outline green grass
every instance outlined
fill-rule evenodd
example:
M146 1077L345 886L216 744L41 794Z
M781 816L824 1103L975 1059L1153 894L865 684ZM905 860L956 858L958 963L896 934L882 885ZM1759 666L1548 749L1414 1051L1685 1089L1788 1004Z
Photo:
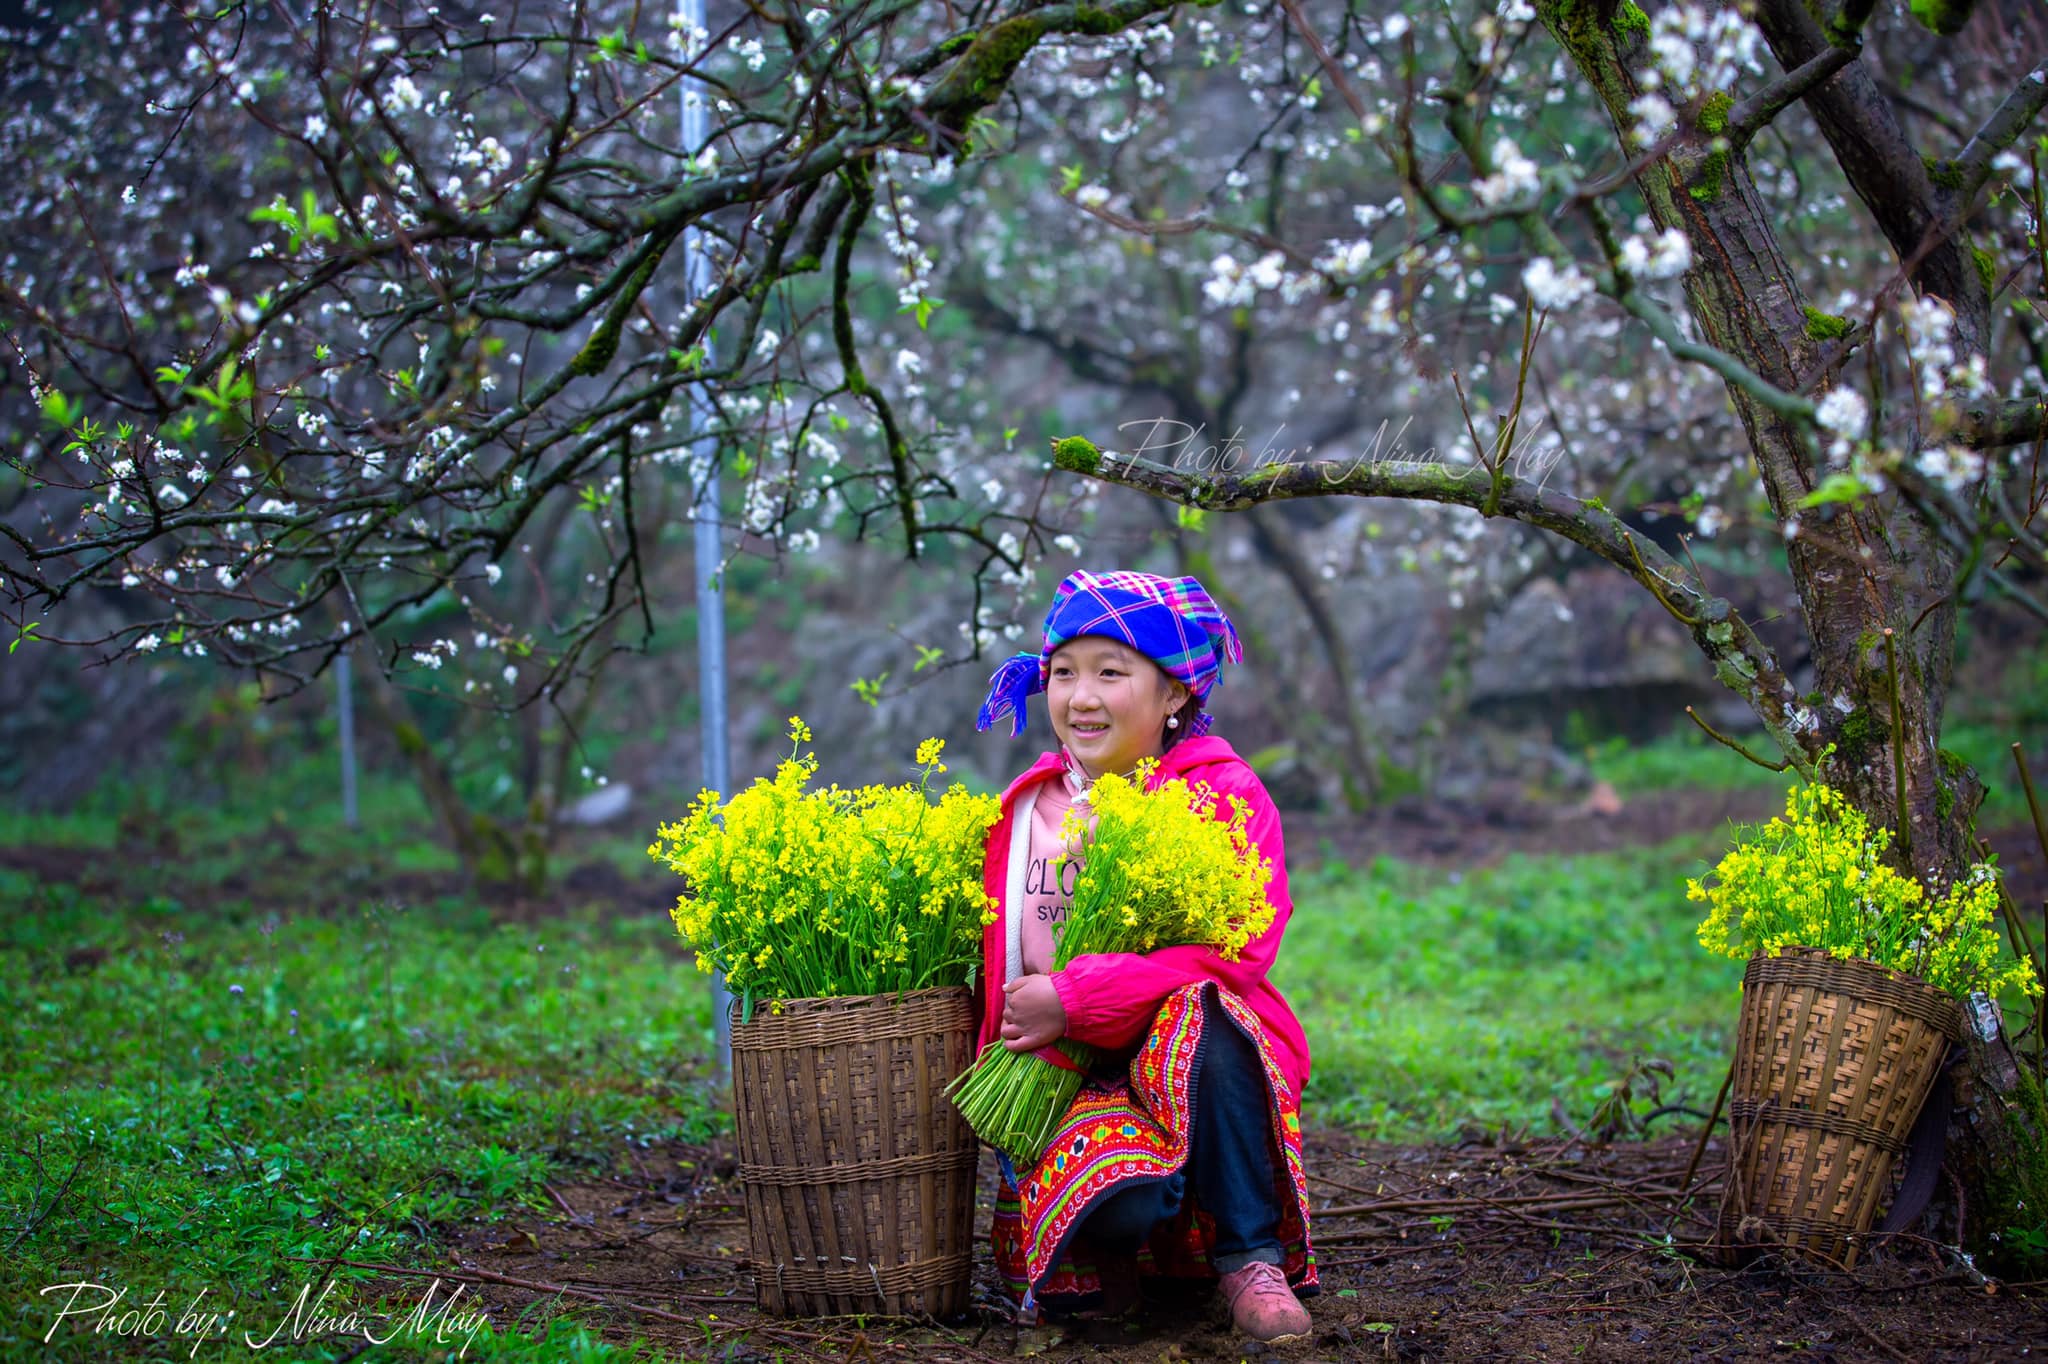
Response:
M358 828L344 823L337 761L332 750L274 754L260 766L234 768L234 778L214 791L195 790L187 776L173 767L111 780L67 811L0 809L0 845L55 847L83 854L131 845L150 848L176 860L181 881L203 884L247 872L265 850L280 850L304 862L341 870L354 863L373 862L380 873L455 871L456 857L441 846L437 827L416 785L407 774L371 768L360 773Z
M330 918L201 916L162 902L112 912L70 890L8 878L0 894L14 909L0 932L0 1081L9 1097L8 1140L0 1162L0 1358L103 1359L108 1341L63 1332L40 1354L53 1309L37 1294L42 1285L83 1280L131 1286L181 1304L205 1287L275 1321L315 1271L302 1260L344 1253L373 1262L418 1263L452 1223L517 1207L552 1208L539 1185L552 1172L615 1156L620 1143L710 1136L726 1119L700 1075L710 1036L710 993L675 945L665 916L495 926L482 911L373 911ZM561 1329L550 1345L519 1336L490 1358L600 1358ZM290 1352L292 1358L338 1358L340 1347Z
M1335 864L1297 874L1291 887L1296 907L1274 978L1302 1018L1315 1060L1304 1108L1309 1117L1395 1140L1440 1140L1470 1125L1554 1130L1553 1104L1581 1125L1636 1056L1668 1059L1677 1071L1663 1098L1708 1108L1726 1070L1743 964L1703 952L1693 935L1700 907L1686 903L1683 880L1723 846L1712 834L1626 853L1571 857L1511 857L1496 867L1465 873L1431 871L1380 860L1356 870Z
M1621 737L1586 745L1579 750L1596 777L1610 782L1622 796L1669 789L1784 789L1795 777L1757 765L1713 740L1687 722L1654 742L1632 746ZM1978 829L1986 831L2028 821L2024 794L2008 747L2020 741L2028 754L2038 796L2048 797L2048 736L2033 730L2017 731L2002 722L1957 717L1945 724L1940 745L1973 766L1986 788L1986 799L1978 814ZM1758 731L1730 735L1758 756L1775 760L1779 753L1767 735Z

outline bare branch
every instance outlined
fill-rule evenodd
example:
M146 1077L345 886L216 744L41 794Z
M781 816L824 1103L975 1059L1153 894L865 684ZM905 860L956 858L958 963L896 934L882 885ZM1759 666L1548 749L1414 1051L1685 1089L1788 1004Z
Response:
M2048 101L2048 61L2035 66L2015 87L1972 137L1955 159L1952 165L1960 177L1959 195L1966 200L1989 178L1992 158L2015 142L2032 124Z
M1809 59L1797 67L1781 74L1762 88L1733 106L1728 112L1725 135L1732 149L1741 150L1779 114L1820 83L1830 78L1860 54L1854 47L1834 46Z
M1958 443L1976 449L1989 449L2017 445L2048 438L2048 396L2035 396L1986 406L1966 408L1954 435Z

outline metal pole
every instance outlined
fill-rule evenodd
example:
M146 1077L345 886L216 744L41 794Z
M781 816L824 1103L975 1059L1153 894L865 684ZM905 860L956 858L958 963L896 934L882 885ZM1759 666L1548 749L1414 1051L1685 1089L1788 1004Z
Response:
M350 829L359 827L356 742L352 695L351 653L345 648L336 657L336 675L340 756L341 762L341 793L344 821Z
M724 621L721 578L720 503L716 436L709 434L712 408L703 384L688 388L694 468L706 470L694 515L700 681L700 720L703 784L730 796ZM705 89L693 75L681 81L682 150L686 156L697 157L709 140ZM696 227L688 227L684 233L685 309L710 292L711 267ZM732 998L721 975L715 983L714 1019L717 1056L721 1074L731 1073L729 1008ZM704 0L680 0L686 35L705 29ZM705 367L712 363L709 334L703 340Z

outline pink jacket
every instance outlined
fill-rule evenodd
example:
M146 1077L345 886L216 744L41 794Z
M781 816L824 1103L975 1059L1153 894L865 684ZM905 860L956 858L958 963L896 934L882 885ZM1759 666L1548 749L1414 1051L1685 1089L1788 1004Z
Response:
M1161 948L1147 954L1085 954L1051 977L1067 1015L1068 1035L1077 1042L1112 1050L1136 1043L1168 994L1184 985L1212 979L1238 996L1261 1020L1274 1047L1276 1061L1299 1098L1310 1071L1309 1047L1298 1021L1268 977L1291 913L1282 828L1277 810L1255 773L1221 737L1203 736L1182 741L1165 753L1154 783L1178 777L1206 782L1219 794L1219 814L1228 817L1227 796L1236 794L1251 807L1248 834L1274 867L1267 893L1276 910L1272 925L1233 961L1224 961L1213 948L1187 945ZM978 1043L984 1046L998 1039L1009 950L1007 910L1013 860L1021 872L1029 830L1017 820L1020 800L1062 769L1060 753L1044 752L1001 796L1002 816L988 836L984 875L986 893L998 900L998 918L984 934L983 1014Z

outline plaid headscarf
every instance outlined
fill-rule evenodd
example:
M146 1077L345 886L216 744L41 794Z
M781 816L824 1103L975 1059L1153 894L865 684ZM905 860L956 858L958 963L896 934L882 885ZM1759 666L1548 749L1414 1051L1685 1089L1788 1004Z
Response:
M1014 655L996 669L977 719L977 731L986 731L1007 712L1013 716L1012 738L1025 733L1027 699L1046 688L1052 654L1065 642L1084 635L1106 636L1124 642L1189 687L1194 696L1204 701L1221 679L1221 661L1243 662L1242 648L1234 627L1195 577L1167 578L1135 571L1114 571L1098 574L1083 570L1071 574L1059 585L1044 624L1042 649ZM1191 723L1190 736L1209 730L1211 717L1204 712Z

